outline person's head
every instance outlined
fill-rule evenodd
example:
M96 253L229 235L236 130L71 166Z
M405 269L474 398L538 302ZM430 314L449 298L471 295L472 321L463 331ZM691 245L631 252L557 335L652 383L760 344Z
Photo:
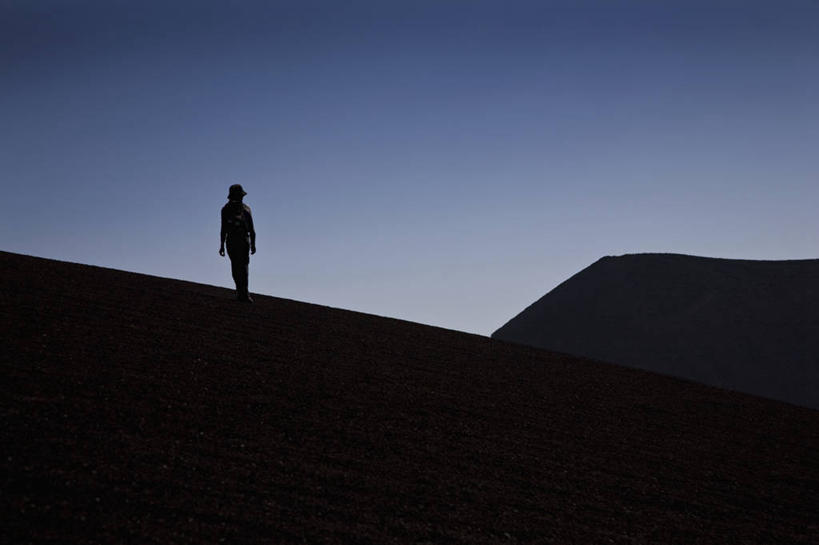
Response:
M230 186L229 191L228 200L236 200L241 201L242 199L247 193L245 192L240 184L234 184Z

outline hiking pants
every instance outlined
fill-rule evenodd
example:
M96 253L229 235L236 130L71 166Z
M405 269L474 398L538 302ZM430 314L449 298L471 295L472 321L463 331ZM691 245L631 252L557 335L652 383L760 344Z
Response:
M227 241L227 252L231 262L232 276L236 285L237 295L245 298L248 294L249 261L250 253L249 241L240 238L232 239L229 237Z

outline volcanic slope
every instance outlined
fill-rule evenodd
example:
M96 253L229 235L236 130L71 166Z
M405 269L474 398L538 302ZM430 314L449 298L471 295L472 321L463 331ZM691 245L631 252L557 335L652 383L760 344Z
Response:
M627 365L819 409L819 260L759 261L706 258L672 254L641 254L603 258L552 290L494 333L494 338Z
M433 327L264 296L251 305L235 302L229 289L2 253L2 404L2 543L527 543L819 543L819 412L653 374Z

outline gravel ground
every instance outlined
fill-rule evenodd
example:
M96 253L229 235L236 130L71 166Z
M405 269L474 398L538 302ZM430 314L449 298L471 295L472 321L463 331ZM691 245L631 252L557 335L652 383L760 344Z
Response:
M263 296L252 305L235 302L227 289L0 252L3 291L0 299L2 492L2 543L435 543L819 543L819 412L649 373L423 325Z

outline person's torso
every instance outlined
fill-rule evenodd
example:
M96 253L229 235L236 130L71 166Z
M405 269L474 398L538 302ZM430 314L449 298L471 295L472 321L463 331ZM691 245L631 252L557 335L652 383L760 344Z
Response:
M222 219L224 227L228 235L239 236L247 236L249 232L249 223L248 219L249 211L247 206L242 202L231 201L222 208Z

